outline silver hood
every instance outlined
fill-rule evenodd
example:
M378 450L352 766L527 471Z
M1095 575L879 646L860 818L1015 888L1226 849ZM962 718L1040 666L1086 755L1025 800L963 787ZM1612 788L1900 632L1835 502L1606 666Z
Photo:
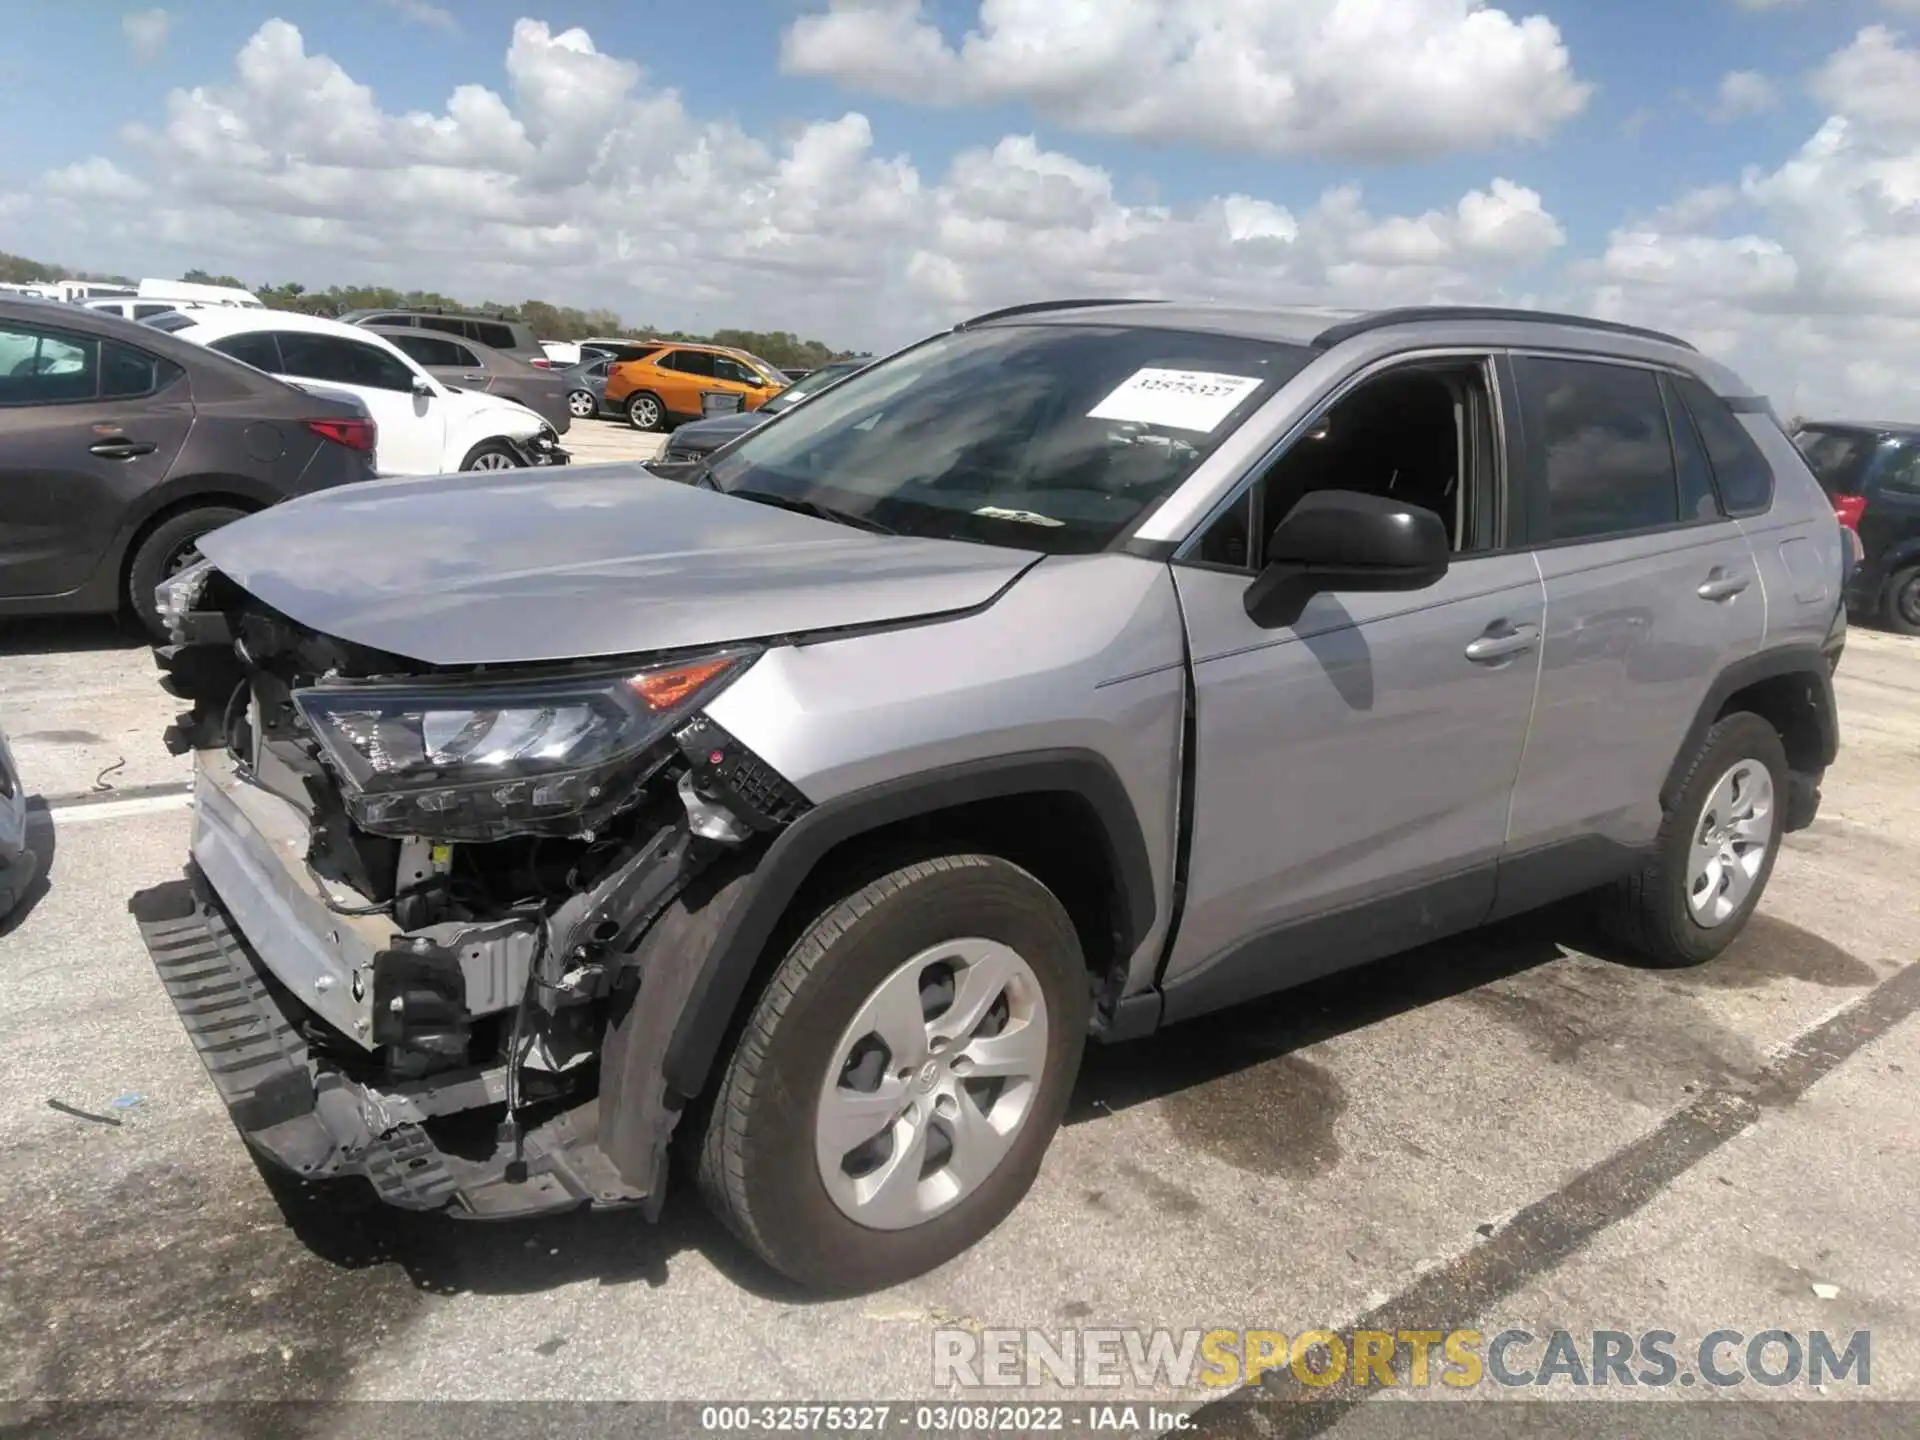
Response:
M983 605L1038 558L1038 553L960 542L881 535L658 478L638 465L396 478L323 491L272 507L202 538L198 548L225 575L288 617L316 631L420 662L443 665L550 661L699 646L920 617Z

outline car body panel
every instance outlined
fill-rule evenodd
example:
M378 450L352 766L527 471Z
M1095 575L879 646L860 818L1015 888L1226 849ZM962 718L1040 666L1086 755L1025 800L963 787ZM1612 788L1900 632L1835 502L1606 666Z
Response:
M202 551L237 582L303 625L387 652L432 664L512 663L678 649L796 632L888 623L986 604L1037 558L1030 552L871 534L805 515L662 480L639 466L619 465L535 476L502 471L462 478L456 486L423 478L385 481L276 508L211 535Z
M1185 688L1178 604L1167 566L1122 555L1049 557L1030 568L993 605L937 623L773 649L707 707L709 714L818 804L941 767L1041 751L1082 750L1102 757L1122 781L1146 839L1161 919L1132 960L1138 974L1148 978L1164 932L1177 814L1174 776L1178 773Z
M31 892L40 868L40 855L29 843L27 832L27 791L4 732L0 729L0 923L4 923Z
M1413 593L1315 596L1294 625L1265 631L1248 618L1242 603L1249 577L1195 567L1176 567L1192 657L1196 706L1194 824L1185 915L1165 973L1170 985L1219 961L1247 939L1390 891L1442 880L1477 889L1480 913L1492 902L1492 872L1504 845L1510 797L1526 739L1539 661L1537 650L1490 667L1469 660L1465 647L1490 631L1541 625L1546 601L1532 556L1521 553L1462 558L1437 585ZM1276 956L1273 989L1286 981L1284 956Z
M674 343L640 359L616 362L609 370L604 398L610 406L623 410L628 397L640 392L654 395L665 408L669 422L696 420L703 417L703 396L739 397L743 410L754 411L787 385L784 377L761 376L758 366L743 352L710 345ZM676 367L696 360L731 368L729 374L693 373ZM752 384L734 371L755 377Z

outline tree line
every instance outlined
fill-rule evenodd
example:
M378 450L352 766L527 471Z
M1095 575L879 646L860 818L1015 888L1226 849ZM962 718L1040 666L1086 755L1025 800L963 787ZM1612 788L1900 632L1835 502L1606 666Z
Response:
M525 321L542 340L569 341L594 336L625 336L722 345L745 350L781 367L812 368L856 354L785 331L762 332L727 328L706 335L626 324L616 312L605 308L583 309L528 299L512 304L486 300L474 305L437 292L372 286L335 286L313 291L296 282L250 285L232 276L191 269L179 278L185 282L233 286L251 290L269 307L331 318L352 310L378 308L456 310ZM20 284L43 283L68 278L132 284L126 277L64 269L0 252L0 282Z

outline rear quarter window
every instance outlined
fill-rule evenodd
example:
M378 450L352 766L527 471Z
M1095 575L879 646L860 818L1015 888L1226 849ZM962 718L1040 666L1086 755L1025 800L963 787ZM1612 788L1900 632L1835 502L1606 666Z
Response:
M477 333L470 336L481 344L499 350L512 350L516 348L517 342L513 329L507 325L482 322L476 322L473 328Z
M1711 464L1725 510L1734 517L1762 514L1773 504L1773 474L1769 464L1728 405L1703 384L1690 377L1681 377L1674 382L1699 432Z

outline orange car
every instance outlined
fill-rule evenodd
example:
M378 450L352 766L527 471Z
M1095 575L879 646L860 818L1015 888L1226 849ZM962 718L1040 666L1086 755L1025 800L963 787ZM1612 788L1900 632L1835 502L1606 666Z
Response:
M662 343L650 353L614 364L608 369L605 396L607 407L624 413L635 429L654 431L669 429L674 423L701 418L706 413L704 395L741 396L739 408L753 411L790 382L781 370L743 351L701 344Z

